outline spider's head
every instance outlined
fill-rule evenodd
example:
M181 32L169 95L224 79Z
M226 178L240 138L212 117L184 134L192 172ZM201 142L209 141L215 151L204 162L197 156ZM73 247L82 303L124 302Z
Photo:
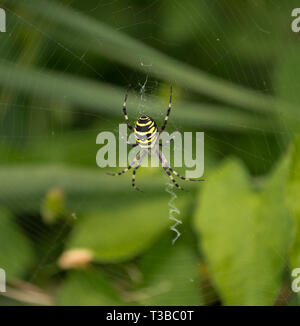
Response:
M137 141L141 147L151 147L154 143L157 136L157 126L155 121L150 117L146 115L142 115L136 122L134 129L135 136Z

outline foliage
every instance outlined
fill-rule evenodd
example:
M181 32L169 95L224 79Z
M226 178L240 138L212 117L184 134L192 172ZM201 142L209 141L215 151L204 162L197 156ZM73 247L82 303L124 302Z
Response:
M297 295L291 291L291 271L300 266L300 210L298 197L300 188L299 85L297 36L290 31L291 12L298 2L262 1L190 1L186 4L169 0L158 2L145 0L107 1L102 5L97 1L6 0L0 5L8 11L8 33L0 33L0 157L1 161L0 172L0 268L6 269L8 282L6 297L0 296L0 304L41 304L48 301L58 305L251 305L300 304ZM149 113L160 125L167 108L170 83L174 88L173 108L167 127L168 131L205 131L205 182L184 184L188 192L176 192L175 204L179 210L181 236L171 245L175 233L169 229L173 222L169 219L170 195L165 189L168 178L157 168L138 169L137 181L145 193L133 192L128 175L112 178L104 174L110 170L96 167L95 159L97 151L96 138L99 131L110 130L117 135L118 124L123 123L122 106L125 91L129 84L133 86L128 97L128 114L132 122L140 113ZM28 283L40 289L28 301ZM41 293L52 300L36 300Z

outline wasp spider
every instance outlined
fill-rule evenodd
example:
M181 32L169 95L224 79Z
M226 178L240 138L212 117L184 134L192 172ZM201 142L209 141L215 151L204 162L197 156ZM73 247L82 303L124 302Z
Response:
M128 94L128 90L126 93L124 102L123 107L123 112L126 123L130 131L134 132L136 139L136 144L128 144L134 147L136 146L140 146L141 150L134 160L130 163L128 167L121 171L116 173L107 173L113 176L121 175L128 171L134 166L133 170L132 179L132 184L133 188L140 191L140 189L136 187L135 182L135 178L136 172L145 156L150 150L150 153L158 155L159 160L164 170L167 174L171 180L178 189L183 190L183 188L177 183L172 174L173 174L183 180L188 181L204 181L204 179L189 179L184 177L174 170L170 166L164 155L159 148L159 139L161 134L165 130L171 109L172 97L172 85L170 91L170 98L167 113L165 117L164 122L159 132L156 123L152 118L147 115L142 115L136 122L134 128L129 122L126 107L127 100Z

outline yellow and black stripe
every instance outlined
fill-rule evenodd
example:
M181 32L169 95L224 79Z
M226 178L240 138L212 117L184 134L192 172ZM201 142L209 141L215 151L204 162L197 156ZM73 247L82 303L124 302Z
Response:
M137 121L134 128L134 131L136 138L137 143L143 148L147 148L152 147L156 140L158 135L157 131L158 131L156 123L152 118L146 115L142 115Z
M126 92L123 107L123 112L125 120L129 129L134 132L136 139L136 144L143 148L141 151L129 165L128 167L119 172L115 173L107 173L114 176L125 174L128 171L133 167L132 182L132 187L137 190L141 190L136 187L135 181L136 177L136 172L140 165L143 159L149 151L145 149L152 147L155 144L157 139L161 133L165 130L171 110L172 96L172 87L170 87L170 97L168 109L162 126L159 132L158 131L157 126L154 120L150 117L146 115L142 115L137 121L134 128L130 123L127 115L126 106L128 94L128 91ZM173 175L185 181L204 181L204 179L192 179L186 178L173 169L172 169L161 151L157 147L156 153L158 156L164 170L169 177L173 183L178 189L183 190L183 189L176 181Z

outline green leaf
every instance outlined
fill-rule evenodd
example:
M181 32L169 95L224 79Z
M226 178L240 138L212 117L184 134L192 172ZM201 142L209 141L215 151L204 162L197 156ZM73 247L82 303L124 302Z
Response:
M299 57L300 53L300 47L298 42L294 42L293 45L288 47L285 52L280 55L278 60L277 67L275 71L274 82L274 88L276 92L282 99L294 104L290 109L291 116L295 119L288 119L289 126L294 128L299 133L299 124L298 119L300 116L299 112L300 96L299 92L300 74L300 68L298 62ZM283 119L287 119L286 112L283 111L282 116Z
M126 204L119 205L117 196L110 204L110 207L102 207L90 214L85 214L74 230L68 245L69 249L78 248L83 248L92 251L95 260L101 262L118 262L127 260L135 256L150 246L165 229L170 225L168 200L169 196L164 195L147 201L147 196L133 205L124 203ZM128 202L133 202L145 194L135 192ZM177 199L178 206L181 207L185 203L186 196Z
M151 65L150 73L155 76L163 79L175 81L182 86L201 93L237 106L243 106L255 111L273 113L274 101L272 97L252 90L246 89L242 87L220 79L187 65L167 56L152 48L116 30L105 24L64 5L60 5L54 1L38 1L29 0L19 5L28 9L31 14L35 14L40 18L42 17L46 20L61 26L60 33L63 34L65 29L69 29L75 33L82 35L84 49L86 50L86 44L83 40L88 40L90 44L89 49L95 48L100 54L136 69L138 69L144 72L144 68L141 62ZM13 1L19 3L19 1L13 0Z
M287 203L293 214L295 219L295 235L293 244L291 250L291 268L300 268L300 204L299 200L300 190L300 135L295 140L291 149L291 162L290 173L287 186L286 199L287 197Z
M183 233L172 246L172 239L166 233L142 258L140 264L140 269L142 273L142 282L139 289L136 300L143 305L184 305L186 306L203 304L199 281L200 274L198 270L197 260L197 256L187 238L190 234Z
M33 250L31 245L29 241L19 228L19 226L15 223L12 215L6 210L0 208L0 268L4 269L6 273L6 277L9 281L9 279L20 278L25 275L29 268L33 262Z
M210 11L210 7L207 3L196 0L191 0L183 4L171 0L167 0L161 8L162 14L162 19L161 17L162 24L160 33L164 40L178 44L186 42L188 40L194 41L195 34L199 35L199 38L211 33L211 30L218 24L211 18L213 16Z
M223 164L220 168L210 175L208 180L203 187L195 217L195 227L199 237L199 243L202 248L207 259L212 278L224 305L269 305L273 304L280 288L283 268L285 264L286 254L292 238L292 231L293 221L284 203L284 188L288 172L288 163L285 159L267 181L263 191L257 193L252 190L248 174L245 169L238 161L230 160Z
M61 165L20 165L16 166L2 166L0 170L1 189L0 190L0 205L7 207L14 212L18 213L23 212L34 214L40 212L41 202L50 189L57 188L65 192L66 200L66 209L71 213L75 212L79 214L83 211L90 209L97 204L105 202L109 199L114 202L115 198L119 196L121 203L125 195L130 194L136 199L142 197L137 197L137 193L131 189L130 176L125 176L118 178L114 178L105 174L100 170L85 168L77 168ZM164 181L159 173L154 179L150 171L145 171L146 175L140 187L151 197L161 196L164 191ZM148 177L147 172L150 173Z
M58 305L65 305L72 306L70 305L83 306L119 306L123 304L110 283L101 272L100 270L92 269L93 268L85 270L72 270L60 287L56 296Z
M75 106L85 108L89 108L96 112L100 112L119 117L121 122L124 123L121 110L124 97L125 90L113 87L108 84L71 76L66 74L58 74L52 71L42 70L34 68L27 68L7 62L0 61L0 84L31 95L35 97L38 89L39 96L48 98L52 101L62 100ZM225 107L209 104L203 104L183 101L174 103L172 114L174 120L195 127L204 126L223 129L243 131L248 131L247 128L256 130L260 128L266 131L273 131L276 120L268 118L262 115L254 115L248 112L241 112L230 107ZM141 110L140 99L130 95L128 102L128 111L130 119L135 119L139 115ZM145 110L150 111L154 114L153 117L159 117L162 111L165 115L166 109L162 107L161 101L155 100L147 100L147 107ZM165 107L167 107L168 99L166 98L166 103Z

